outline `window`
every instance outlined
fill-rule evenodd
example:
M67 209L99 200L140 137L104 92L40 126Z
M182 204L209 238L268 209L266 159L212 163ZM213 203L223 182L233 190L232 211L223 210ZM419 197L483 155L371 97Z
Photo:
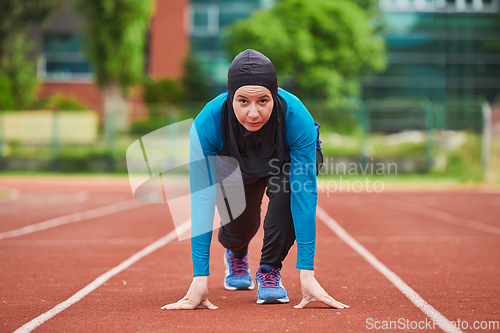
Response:
M219 31L219 9L217 5L192 4L191 9L191 36L213 36L218 35Z
M234 3L230 5L221 6L220 11L220 26L223 27L229 25L233 23L239 19L244 19L250 16L250 14L259 9L258 4L246 3Z
M76 34L46 34L43 38L43 55L40 60L39 67L39 72L42 79L56 79L60 80L87 79L91 77L91 71L89 62L85 58L81 50L81 37Z

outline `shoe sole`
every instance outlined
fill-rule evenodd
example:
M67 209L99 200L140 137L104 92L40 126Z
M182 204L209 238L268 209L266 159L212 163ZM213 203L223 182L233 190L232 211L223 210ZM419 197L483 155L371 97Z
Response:
M265 299L260 299L260 298L255 302L258 304L281 304L290 302L288 297L282 298L279 299L273 296L269 296Z
M224 254L224 262L226 269L225 271L224 286L226 290L234 291L235 290L252 290L255 288L255 284L254 283L252 278L251 280L251 285L249 286L247 286L233 287L226 284L226 279L228 275L229 277L229 264L228 264L226 256ZM249 273L251 277L250 269L249 272Z
M233 287L226 284L226 281L224 281L224 286L226 290L232 290L230 291L239 290L252 290L254 289L254 285L252 281L252 285L248 287L248 286Z

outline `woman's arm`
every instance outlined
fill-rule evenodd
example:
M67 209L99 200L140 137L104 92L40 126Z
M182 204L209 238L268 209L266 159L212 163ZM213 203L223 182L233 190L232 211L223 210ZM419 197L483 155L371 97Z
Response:
M314 270L314 262L316 231L316 213L317 195L316 166L316 146L317 132L312 117L299 99L289 93L281 92L285 94L287 105L287 127L286 142L290 149L291 164L289 177L291 193L291 211L295 230L297 246L297 260L296 269Z
M196 118L189 134L189 148L191 203L191 242L193 266L193 276L209 276L210 247L212 235L217 190L216 185L216 155L218 151L222 149L222 134L220 126L221 120L220 115L222 104L226 98L226 94L221 94L206 105Z
M191 245L193 268L193 277L209 275L209 268L210 250L215 210L215 205L217 192L216 187L216 158L215 154L209 151L207 152L202 149L199 136L204 134L197 131L196 121L190 132L190 152L189 156L190 166L191 217Z
M222 145L222 139L220 132L220 96L207 105L197 117L189 134L190 143L189 148L191 204L191 244L193 267L193 280L185 297L177 302L163 306L162 309L194 309L201 305L211 309L218 308L207 300L210 251L217 191L216 178L216 154ZM217 106L219 110L217 115Z
M314 263L316 232L316 207L317 203L316 160L316 146L317 132L312 117L302 103L294 96L285 92L282 94L288 94L287 103L289 109L287 113L287 143L290 148L291 163L290 170L291 206L297 244L297 262L296 266L300 271L301 288L303 295L303 300L294 308L302 308L312 301L320 301L329 306L341 309L350 307L337 301L323 289L314 276Z

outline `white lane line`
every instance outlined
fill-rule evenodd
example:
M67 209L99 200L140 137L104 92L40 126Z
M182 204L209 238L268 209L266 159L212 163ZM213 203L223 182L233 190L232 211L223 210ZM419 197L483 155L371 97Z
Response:
M452 224L463 227L465 227L497 235L500 235L500 228L472 220L458 217L448 213L418 204L383 196L384 200L371 201L378 205L382 205L389 208L406 212L408 212L436 219Z
M42 222L30 225L17 229L0 233L0 240L15 237L51 228L58 226L103 216L113 214L119 212L128 210L145 205L145 204L139 202L134 199L123 201L116 203L82 212L80 212L52 219Z
M55 196L47 198L42 198L33 200L26 203L20 203L14 206L4 206L0 207L0 215L34 210L44 208L74 204L81 203L89 199L89 193L86 191L81 191L74 194L68 194L60 196Z
M177 233L181 234L190 228L190 218L165 236L136 253L115 267L100 276L92 282L65 301L61 303L17 329L14 333L26 333L32 331L43 323L82 299L102 285L114 276L118 274L140 260L173 240L177 238Z
M2 246L46 246L53 247L57 246L64 247L93 246L100 246L104 245L115 246L144 245L150 244L153 241L157 239L153 239L39 239L33 240L15 239L11 239L5 240L0 243L0 250Z
M317 206L317 217L323 221L335 234L345 242L366 260L395 286L417 307L423 312L438 326L444 331L448 333L458 333L462 332L454 326L452 322L451 322L430 305L417 293L409 286L397 275L393 272L364 247L359 243L349 234L331 217L319 206Z

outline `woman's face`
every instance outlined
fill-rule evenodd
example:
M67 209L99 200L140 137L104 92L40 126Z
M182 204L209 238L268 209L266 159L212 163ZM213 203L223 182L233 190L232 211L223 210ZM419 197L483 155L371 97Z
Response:
M270 118L273 107L273 100L271 92L266 88L262 86L250 85L244 86L237 89L234 95L233 102L233 107L237 120L249 131L258 131L268 120Z

